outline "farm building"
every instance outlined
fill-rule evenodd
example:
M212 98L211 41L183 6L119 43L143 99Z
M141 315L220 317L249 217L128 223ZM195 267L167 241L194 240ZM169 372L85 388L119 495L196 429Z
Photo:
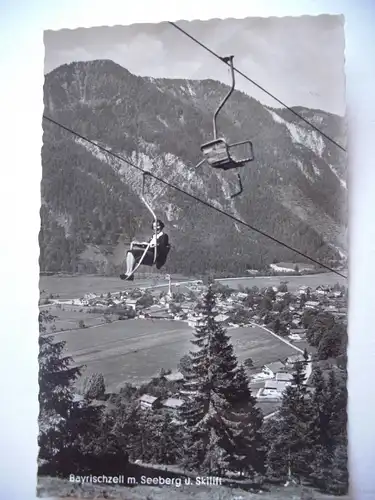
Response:
M263 392L264 395L281 395L290 384L290 382L280 381L269 380L265 382L265 384Z
M95 400L90 400L90 404L91 406L100 407L114 408L114 405L107 401L105 401L94 399ZM79 406L83 406L85 402L85 398L83 395L75 393L73 396L73 402L77 404Z
M183 380L184 378L183 374L179 372L174 372L176 373L172 373L165 376L166 379L171 382L178 382Z
M194 328L200 324L204 318L203 315L189 314L188 317L188 325L192 328Z
M198 395L198 391L186 390L180 390L180 395L185 397L186 399L190 399L190 398L195 396Z
M302 339L300 335L296 334L290 334L288 335L290 340L295 341L301 341Z
M305 304L305 308L311 309L315 309L319 307L320 303L317 301L307 301Z
M139 306L139 297L137 298L130 298L125 301L125 305L128 307L134 309L132 310L137 310Z
M223 314L219 314L215 317L215 321L220 323L226 325L230 322L230 317L227 315Z
M182 311L186 312L184 313L188 313L192 310L193 310L195 304L193 302L189 301L185 301L181 306Z
M294 335L304 336L306 333L306 329L302 328L303 327L297 328L293 327L295 328L290 328L289 333L289 334Z
M280 372L285 370L285 365L280 361L279 361L265 365L264 366L262 370L263 372L264 373L272 377L275 377L276 373Z
M270 401L279 401L282 397L283 393L290 383L271 380L266 382L264 388L259 389L258 394L257 392L256 398L261 401L263 400Z
M303 355L301 354L297 354L291 356L286 359L286 365L293 366L295 363L300 362L304 362L305 360Z
M147 394L143 394L139 399L140 404L141 408L146 409L153 409L157 403L158 403L160 398L155 397Z
M276 382L292 382L293 378L293 375L289 373L281 372L277 373L275 378Z
M323 310L325 312L338 312L338 308L334 305L330 305L326 306Z
M166 310L160 310L150 313L148 313L147 316L148 317L152 319L173 319L173 315Z
M258 391L256 395L256 398L258 402L270 402L279 403L281 398L281 396L277 391L276 393L271 391L271 392L262 387Z
M163 408L167 410L171 413L177 416L179 408L183 405L184 401L182 399L176 398L169 398L162 402L162 404Z

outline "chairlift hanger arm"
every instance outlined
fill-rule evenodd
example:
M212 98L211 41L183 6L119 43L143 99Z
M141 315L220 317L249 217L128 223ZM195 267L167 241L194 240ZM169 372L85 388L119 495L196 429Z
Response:
M149 172L143 172L142 179L142 192L141 196L143 203L144 203L151 214L154 220L155 230L154 234L155 238L154 255L153 263L155 264L157 259L157 217L151 206L147 201L145 197L145 180L146 176L150 176ZM146 251L150 248L150 244L149 243ZM144 256L142 259L143 260Z
M230 198L232 199L240 195L243 191L243 187L241 177L239 173L237 173L238 183L239 188L238 191L231 195Z
M141 196L142 200L152 215L153 218L155 223L156 223L157 219L156 215L151 206L147 201L145 197L145 180L146 176L150 176L149 172L144 172L142 178L142 192Z
M228 93L220 104L216 111L215 112L213 120L213 126L214 140L218 139L217 138L217 127L216 120L217 122L217 117L219 113L233 92L235 87L235 74L234 70L233 61L234 56L230 56L221 58L225 63L229 63L231 71L232 84L230 89Z

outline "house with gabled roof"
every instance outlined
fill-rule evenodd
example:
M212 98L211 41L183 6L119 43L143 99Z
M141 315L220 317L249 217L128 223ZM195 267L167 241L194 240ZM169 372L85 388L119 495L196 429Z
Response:
M143 394L139 399L140 405L142 409L154 409L156 405L160 402L160 398L147 394Z
M263 373L264 373L272 377L276 377L276 373L284 371L286 368L284 364L280 361L275 362L264 365L263 370L262 368Z
M183 400L179 398L175 398L171 397L172 398L168 398L162 402L162 407L168 411L169 412L176 416L178 415L178 411L184 403L184 401Z
M288 382L292 383L293 379L293 375L291 373L283 372L279 372L278 374L277 372L275 378L276 382Z
M298 362L304 362L305 360L303 354L297 354L295 355L289 356L286 360L286 365L293 365Z
M184 375L180 372L173 372L165 376L166 379L171 382L179 382L183 380L184 379Z

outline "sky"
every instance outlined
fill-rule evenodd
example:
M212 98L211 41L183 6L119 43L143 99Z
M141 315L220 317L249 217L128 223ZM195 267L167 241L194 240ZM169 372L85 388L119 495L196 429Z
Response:
M286 17L249 17L245 19L214 19L206 21L178 21L179 26L222 56L233 54L235 66L287 105L319 109L340 115L345 115L345 50L344 17L339 15L324 15L314 16ZM55 31L49 30L44 32L45 57L45 74L62 64L99 59L110 59L137 75L168 78L204 79L210 78L230 84L230 77L228 67L169 24L165 22L154 24L135 24L128 26L97 27ZM241 76L236 75L236 87L267 105L277 107L281 105Z

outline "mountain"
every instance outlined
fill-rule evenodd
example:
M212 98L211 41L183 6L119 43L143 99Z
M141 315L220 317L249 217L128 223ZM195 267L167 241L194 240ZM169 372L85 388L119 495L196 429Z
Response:
M206 166L193 170L200 159L200 145L212 138L212 114L230 87L214 80L157 79L137 76L112 61L98 60L63 65L46 75L44 87L45 114L53 119L186 191L241 219L326 264L336 262L346 254L347 191L345 154L288 110L273 109L236 90L219 116L219 134L231 142L252 139L256 160L241 169L244 193L233 200L228 196L236 188L235 172L216 171ZM134 168L114 158L48 121L43 120L44 138L42 152L43 167L40 245L40 265L42 271L118 272L127 242L136 235L149 233L152 220L140 198L141 174ZM152 179L146 189L157 215L164 220L173 246L165 271L190 275L205 272L243 273L249 268L259 268L276 261L301 261L301 257L173 189ZM341 144L345 142L344 119L322 111L296 107L299 113Z

